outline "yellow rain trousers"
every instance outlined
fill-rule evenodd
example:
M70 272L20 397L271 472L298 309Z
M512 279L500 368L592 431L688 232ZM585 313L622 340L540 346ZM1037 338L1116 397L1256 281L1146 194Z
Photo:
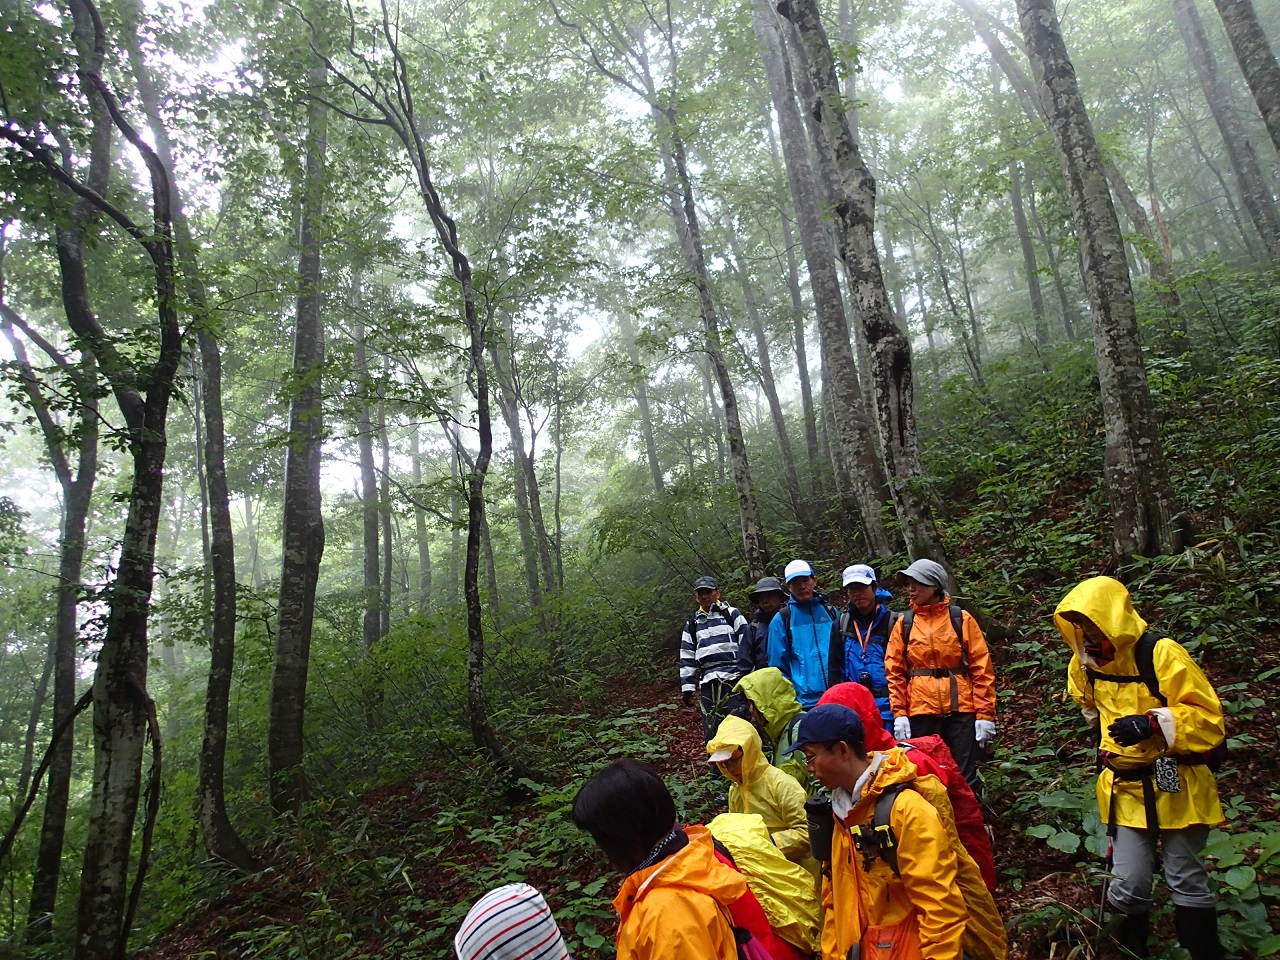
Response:
M1162 641L1154 647L1154 669L1167 705L1162 705L1143 682L1090 682L1085 665L1104 675L1137 676L1135 646L1149 625L1134 609L1127 587L1110 577L1094 577L1079 584L1061 601L1055 612L1055 625L1074 653L1068 669L1067 689L1088 720L1101 722L1101 749L1111 755L1108 762L1120 768L1146 767L1162 754L1187 757L1205 752L1220 744L1225 736L1222 707L1217 694L1197 664L1179 644ZM1205 764L1178 764L1182 789L1179 793L1154 792L1160 829L1177 829L1197 824L1216 824L1224 820L1214 774ZM1116 780L1112 771L1104 767L1097 780L1096 793L1101 819L1107 823L1113 795L1116 825L1140 829L1148 827L1141 781ZM1131 747L1120 746L1109 737L1108 728L1117 718L1149 712L1158 723L1161 733ZM1078 626L1063 617L1064 613L1080 613L1093 622L1115 646L1115 660L1102 664L1095 663L1084 650L1084 635Z
M762 745L759 735L750 723L736 716L725 718L707 746L708 756L722 749L743 749L742 781L733 783L729 790L729 813L759 814L774 843L787 859L817 876L819 866L810 853L807 820L804 808L805 790L794 778L768 763L762 755Z
M801 867L787 860L773 843L761 817L755 814L728 813L717 816L708 825L713 837L727 848L762 908L776 935L810 953L818 949L821 926L821 906L815 894L813 877Z

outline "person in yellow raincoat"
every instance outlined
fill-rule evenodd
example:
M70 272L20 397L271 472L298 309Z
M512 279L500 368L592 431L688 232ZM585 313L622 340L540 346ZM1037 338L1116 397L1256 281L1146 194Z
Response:
M746 697L751 713L750 720L758 730L763 729L772 745L772 751L768 759L771 764L794 777L811 796L813 786L800 756L789 752L795 738L795 732L804 713L791 682L775 667L764 667L743 677L734 688L734 692Z
M807 819L804 807L806 793L795 778L773 766L764 758L759 734L750 723L735 715L724 718L707 748L709 759L732 784L729 790L728 804L730 813L755 813L761 816L774 843L787 859L807 870L816 878L819 866L810 851Z
M741 874L716 858L711 832L704 826L681 826L677 823L675 805L664 783L648 766L630 759L614 762L586 783L575 797L570 816L575 825L589 833L609 859L626 877L612 904L620 917L616 943L618 960L738 960L731 909L746 894L749 887Z
M855 712L839 704L826 704L813 708L801 722L796 749L803 751L810 774L831 790L836 826L832 839L830 877L823 880L824 920L821 949L822 960L844 960L856 944L863 960L960 960L969 914L959 883L956 851L935 807L914 789L902 789L893 802L889 823L896 845L897 871L883 858L870 851L869 835L881 836L873 828L876 802L884 792L912 782L918 773L902 749L866 754L864 727Z
M726 848L760 904L775 934L797 948L806 956L818 949L821 924L821 908L812 877L801 867L787 860L773 843L761 817L756 814L721 813L707 825L715 839Z
M1135 610L1127 587L1110 577L1093 577L1074 587L1055 609L1055 625L1072 650L1066 686L1088 721L1099 728L1101 768L1095 789L1101 817L1113 839L1113 879L1109 884L1108 901L1124 918L1112 937L1134 956L1147 957L1153 866L1159 837L1165 880L1175 907L1175 930L1193 960L1219 960L1223 955L1217 931L1216 899L1200 856L1211 826L1224 820L1209 754L1225 742L1225 727L1220 701L1210 682L1182 646L1161 636L1150 650L1158 696L1143 678L1137 650L1149 625Z

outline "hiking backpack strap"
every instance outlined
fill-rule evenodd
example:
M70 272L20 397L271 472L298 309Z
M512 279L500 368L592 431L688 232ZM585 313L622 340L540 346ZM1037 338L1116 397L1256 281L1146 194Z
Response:
M911 785L907 783L899 783L886 788L876 800L872 821L858 826L853 833L855 845L862 855L864 872L869 870L873 861L878 857L888 865L896 876L900 876L897 855L897 837L891 825L891 815L894 804L899 794Z
M902 615L903 657L908 666L907 677L928 676L940 679L944 677L949 678L950 688L950 709L952 713L959 712L958 676L969 676L968 654L963 629L963 611L959 604L952 602L949 606L949 617L958 642L961 663L959 667L933 668L910 668L907 650L914 619L914 610L908 610Z
M1151 695L1160 702L1161 706L1167 706L1167 699L1161 692L1154 665L1154 650L1160 638L1154 635L1148 629L1138 640L1135 646L1135 660L1138 671L1137 675L1116 675L1104 673L1086 665L1085 672L1091 686L1100 680L1116 684L1139 683L1146 685Z

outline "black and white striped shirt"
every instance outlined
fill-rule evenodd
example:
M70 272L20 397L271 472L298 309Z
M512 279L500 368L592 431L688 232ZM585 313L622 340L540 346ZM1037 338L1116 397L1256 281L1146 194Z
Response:
M749 625L742 612L727 604L714 604L707 613L699 609L685 624L681 639L680 676L682 692L694 692L697 684L715 680L735 681L741 675L737 665L739 644L746 642Z

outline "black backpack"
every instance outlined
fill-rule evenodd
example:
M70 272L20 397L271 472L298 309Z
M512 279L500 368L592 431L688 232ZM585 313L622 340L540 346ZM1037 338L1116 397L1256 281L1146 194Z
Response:
M1161 691L1159 678L1154 667L1154 652L1157 645L1164 639L1171 643L1177 643L1171 638L1162 638L1147 630L1138 640L1135 646L1135 660L1138 670L1137 675L1114 675L1101 672L1085 665L1085 672L1091 686L1101 681L1119 684L1135 683L1140 682L1145 684L1150 694L1160 702L1161 706L1167 706L1168 701ZM1204 764L1215 773L1220 770L1228 756L1228 750L1225 738L1222 742L1204 754Z

